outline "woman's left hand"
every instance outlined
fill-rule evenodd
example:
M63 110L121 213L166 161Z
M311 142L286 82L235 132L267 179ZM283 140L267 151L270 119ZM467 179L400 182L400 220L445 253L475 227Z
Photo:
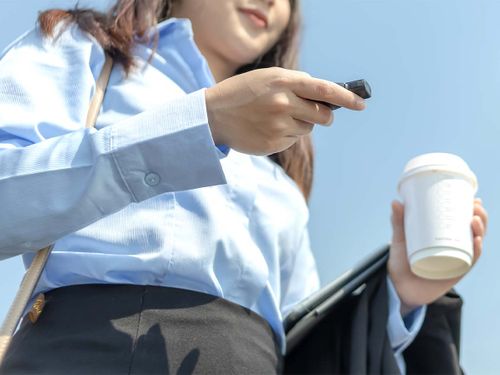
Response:
M443 295L455 285L463 276L455 278L443 280L431 280L422 278L416 275L411 271L407 255L406 242L404 228L404 207L400 202L394 201L392 204L392 218L393 235L388 264L388 271L402 304L401 305L401 312L403 316L418 306L431 303ZM472 222L473 241L474 247L473 264L477 261L481 254L483 245L483 238L486 232L488 219L488 215L482 204L481 199L475 199L474 204L474 212Z

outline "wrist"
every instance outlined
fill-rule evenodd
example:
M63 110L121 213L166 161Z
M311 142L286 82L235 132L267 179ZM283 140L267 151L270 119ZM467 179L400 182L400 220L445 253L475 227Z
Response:
M217 95L217 89L214 87L205 89L205 95L206 107L208 123L214 143L217 145L227 145L227 142L225 140L218 124L216 112L214 109L214 102Z
M408 304L401 300L400 313L403 318L410 314L413 311L421 306L422 305L416 305Z
M412 296L415 297L411 286L406 283L405 286L405 278L399 275L394 273L392 268L389 265L388 270L388 274L393 286L394 290L398 297L400 302L400 313L403 318L417 308L422 305L415 300L411 301L408 300L408 296Z
M222 144L220 137L219 132L216 125L215 114L213 110L213 106L214 88L207 88L205 91L205 96L208 124L211 132L212 138L215 144Z

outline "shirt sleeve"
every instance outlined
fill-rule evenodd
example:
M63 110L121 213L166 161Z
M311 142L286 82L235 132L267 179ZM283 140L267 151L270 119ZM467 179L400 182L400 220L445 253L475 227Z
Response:
M314 292L318 290L320 286L320 282L315 261L310 246L309 234L306 227L300 236L299 245L295 256L285 263L282 269L282 286L281 313L283 318L287 316L296 304L312 294Z
M426 305L420 306L408 314L403 318L400 311L401 306L401 302L390 277L387 276L389 316L387 329L390 343L395 355L398 366L402 375L405 373L405 364L403 356L404 351L413 341L417 335L424 321L426 310Z
M95 88L95 83L104 63L103 49L90 37L72 25L56 39L44 38L37 27L12 44L3 54L0 61L0 225L0 259L39 249L66 235L82 228L135 202L139 202L163 193L197 188L226 183L220 162L222 152L215 147L208 124L204 89L169 101L160 106L97 130L84 128L88 107Z

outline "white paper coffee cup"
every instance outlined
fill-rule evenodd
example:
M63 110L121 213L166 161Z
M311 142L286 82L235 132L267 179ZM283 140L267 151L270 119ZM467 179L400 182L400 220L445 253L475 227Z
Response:
M405 230L408 254L411 269L416 275L430 279L444 279L456 277L465 274L472 265L473 253L473 241L471 223L473 215L474 197L478 187L476 176L462 159L456 155L444 153L431 153L418 156L408 162L401 177L398 189L405 207Z

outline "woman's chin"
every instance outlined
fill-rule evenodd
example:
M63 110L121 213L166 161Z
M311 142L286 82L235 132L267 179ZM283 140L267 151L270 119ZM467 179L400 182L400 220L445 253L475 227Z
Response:
M252 64L260 58L265 52L265 51L258 50L257 49L255 53L250 54L248 53L249 51L247 49L246 53L240 55L234 54L233 53L233 58L237 66L241 67L246 66L250 64ZM238 58L235 59L236 55Z

